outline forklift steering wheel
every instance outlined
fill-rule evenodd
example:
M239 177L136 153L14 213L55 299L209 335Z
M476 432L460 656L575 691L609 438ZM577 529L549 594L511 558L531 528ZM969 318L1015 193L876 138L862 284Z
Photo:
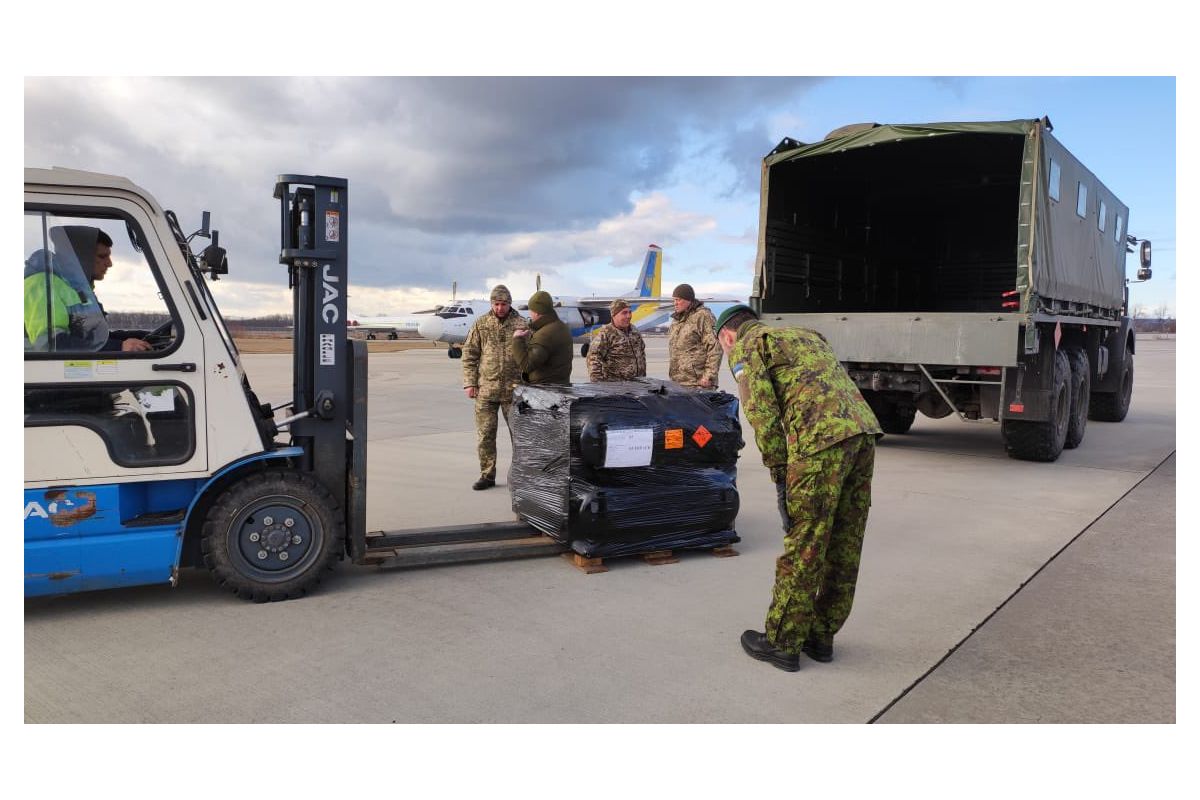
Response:
M163 347L170 344L174 337L172 336L173 320L170 319L148 332L142 338L149 343L156 349Z

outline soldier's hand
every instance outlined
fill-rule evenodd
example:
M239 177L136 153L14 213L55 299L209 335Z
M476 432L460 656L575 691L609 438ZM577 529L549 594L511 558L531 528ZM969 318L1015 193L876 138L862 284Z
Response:
M711 388L713 384L711 380L705 377L700 380L698 385L703 388Z
M522 338L526 337L529 333L529 329L518 329L513 333L513 338Z
M469 386L464 389L467 397L470 399L475 399L478 392L478 388L474 386Z
M151 344L144 340L136 338L129 338L122 341L122 351L127 352L141 352L153 349Z

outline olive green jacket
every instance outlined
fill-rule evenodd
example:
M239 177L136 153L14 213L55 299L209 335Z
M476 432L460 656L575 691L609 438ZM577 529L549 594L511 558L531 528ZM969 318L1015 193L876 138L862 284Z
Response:
M529 324L531 334L514 339L513 355L523 380L528 384L569 384L573 361L572 340L569 328L559 319L553 310Z

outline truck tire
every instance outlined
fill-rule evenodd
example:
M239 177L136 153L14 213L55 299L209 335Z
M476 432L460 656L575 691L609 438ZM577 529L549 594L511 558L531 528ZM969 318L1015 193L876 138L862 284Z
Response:
M1051 390L1049 403L1050 419L1043 421L1005 420L1002 425L1002 435L1008 455L1016 459L1047 462L1056 460L1063 449L1069 425L1072 406L1070 374L1071 370L1069 359L1063 350L1058 350L1055 355Z
M1090 364L1086 350L1080 347L1067 348L1067 354L1071 369L1071 389L1072 401L1070 418L1064 448L1069 449L1076 448L1084 439L1090 404Z
M863 390L862 394L878 420L881 428L886 434L903 434L908 432L914 422L917 408L910 404L901 404L886 398L871 390Z
M343 551L346 536L343 516L332 494L310 475L290 471L272 470L250 475L232 484L219 495L210 509L202 529L201 546L205 562L216 582L240 597L257 602L279 601L302 596L317 586Z
M1100 421L1121 422L1127 415L1131 402L1134 370L1133 361L1133 353L1127 349L1124 357L1120 387L1117 392L1092 392L1090 398L1089 419Z

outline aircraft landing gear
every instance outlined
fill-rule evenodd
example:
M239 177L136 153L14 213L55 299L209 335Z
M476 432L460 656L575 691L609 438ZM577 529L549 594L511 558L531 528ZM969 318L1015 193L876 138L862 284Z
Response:
M460 359L462 356L462 352L461 348L453 346L449 346L447 352L448 357L452 359Z

